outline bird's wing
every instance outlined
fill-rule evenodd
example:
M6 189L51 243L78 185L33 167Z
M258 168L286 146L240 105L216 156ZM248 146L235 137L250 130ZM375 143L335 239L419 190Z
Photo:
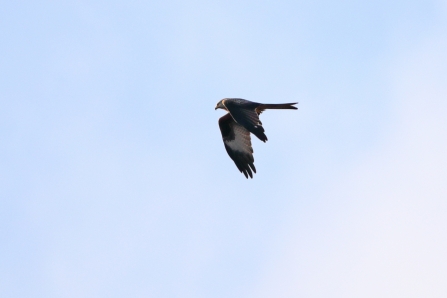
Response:
M247 104L241 104L237 101L229 100L225 100L224 104L233 118L237 123L241 125L256 136L263 142L267 141L267 138L263 131L265 131L259 118L258 113L254 110L261 104L250 102Z
M246 128L239 124L235 122L231 115L228 113L219 119L219 125L226 150L231 159L233 160L240 172L244 174L247 179L249 175L251 179L253 176L252 171L256 174L256 169L254 165L253 151L250 136L250 132Z

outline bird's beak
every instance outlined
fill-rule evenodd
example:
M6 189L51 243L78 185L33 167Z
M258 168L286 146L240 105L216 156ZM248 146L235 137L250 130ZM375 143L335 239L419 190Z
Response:
M216 110L219 108L216 106L215 109Z

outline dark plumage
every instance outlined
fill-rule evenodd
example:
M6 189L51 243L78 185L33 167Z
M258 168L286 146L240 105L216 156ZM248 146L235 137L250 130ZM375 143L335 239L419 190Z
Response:
M230 157L235 163L240 172L244 174L246 178L253 178L253 172L256 173L256 169L254 165L253 150L251 144L250 133L252 133L262 141L266 143L267 137L258 116L266 109L292 109L296 110L297 108L293 106L298 103L270 104L264 104L250 101L238 98L225 98L218 102L215 109L223 109L230 112L219 119L219 125L226 150Z

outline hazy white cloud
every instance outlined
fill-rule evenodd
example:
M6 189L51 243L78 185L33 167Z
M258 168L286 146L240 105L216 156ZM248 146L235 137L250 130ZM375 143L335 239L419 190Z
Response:
M443 31L439 31L415 48L400 56L391 68L390 83L395 100L394 113L395 121L382 147L365 155L362 162L351 168L336 174L337 178L330 189L320 198L317 205L306 210L294 210L291 214L292 219L282 235L277 254L269 262L253 296L258 297L444 297L447 292L447 201L447 161L446 157L447 147L447 84L447 39Z

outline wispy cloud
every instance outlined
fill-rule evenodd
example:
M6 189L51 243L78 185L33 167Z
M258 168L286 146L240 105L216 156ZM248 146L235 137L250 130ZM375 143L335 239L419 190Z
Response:
M382 146L364 157L362 161L349 170L340 172L333 186L320 199L322 203L311 210L306 222L298 218L289 222L289 228L285 228L277 255L266 265L264 277L260 281L253 297L443 297L447 291L445 280L447 276L447 216L447 189L445 181L447 174L447 123L446 119L447 105L446 97L447 93L447 36L440 30L423 40L420 45L402 54L391 67L390 83L395 101L394 110L394 122ZM304 222L313 226L302 227Z

